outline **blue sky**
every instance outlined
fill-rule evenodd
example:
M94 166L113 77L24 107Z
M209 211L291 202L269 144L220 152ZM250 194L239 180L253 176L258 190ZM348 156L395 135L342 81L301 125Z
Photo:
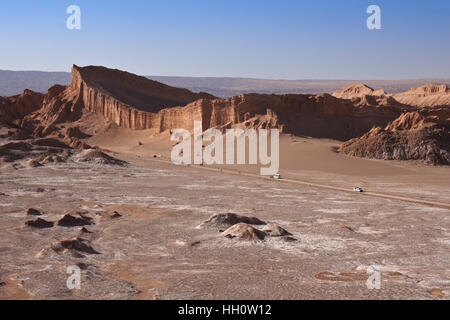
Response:
M372 0L148 0L40 0L0 1L0 33L2 46L0 50L0 69L21 70L69 71L72 64L85 65L104 65L144 75L202 76L219 76L287 79L394 79L450 77L450 0ZM366 26L366 9L371 3L380 6L382 30L368 30ZM81 30L67 30L66 25L66 9L71 3L81 7Z

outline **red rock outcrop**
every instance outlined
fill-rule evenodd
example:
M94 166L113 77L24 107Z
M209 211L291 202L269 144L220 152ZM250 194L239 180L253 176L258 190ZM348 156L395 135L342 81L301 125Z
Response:
M30 90L25 90L22 94L10 97L0 97L0 123L2 123L10 125L14 125L17 120L21 119L25 116L41 108L44 98L44 94L34 92Z
M40 109L28 115L19 121L19 126L31 132L38 136L46 136L56 131L58 129L54 126L59 123L78 120L82 116L83 105L79 97L79 92L71 90L67 87L59 85L55 85L49 89L42 102Z
M341 145L340 151L353 156L365 157L389 160L423 160L431 164L437 164L450 165L450 107L436 108L429 107L417 111L405 113L387 125L384 129L380 127L375 127L361 137L352 139Z
M122 71L93 66L81 68L74 65L72 69L72 78L70 86L54 85L48 92L41 104L42 108L21 121L21 127L34 131L35 135L48 135L56 130L55 125L65 122L72 122L81 118L84 112L88 111L100 114L111 120L121 127L139 130L155 127L151 112L157 112L163 109L179 105L183 105L201 98L215 98L207 93L194 93L186 89L172 87L135 75Z

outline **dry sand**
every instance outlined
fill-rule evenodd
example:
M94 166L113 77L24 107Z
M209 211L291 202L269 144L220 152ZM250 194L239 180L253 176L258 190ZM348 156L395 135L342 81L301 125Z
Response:
M285 178L336 187L342 187L350 190L355 186L359 186L368 191L423 200L449 203L450 195L450 169L446 166L431 166L415 161L388 161L347 156L336 151L342 141L304 137L297 137L283 134L280 139L280 173ZM112 126L105 133L101 134L90 140L91 144L97 144L107 149L123 154L130 154L145 158L156 158L170 162L170 152L174 143L170 139L169 131L160 134L156 134L150 130L135 131ZM215 165L211 167L250 173L258 175L260 167L256 165Z
M7 299L363 299L448 299L450 295L450 221L448 209L350 192L353 186L358 185L369 191L402 196L407 198L448 203L450 192L450 170L445 167L429 167L421 164L351 158L334 152L339 141L283 136L281 140L281 173L285 180L303 181L324 185L332 188L317 187L262 178L245 174L258 173L257 166L236 166L232 168L216 168L176 166L168 162L171 145L168 132L156 135L150 131L130 131L112 126L103 133L101 125L98 134L88 142L110 150L110 155L129 162L126 166L73 162L50 164L35 168L26 167L25 160L14 165L4 163L0 170L0 299ZM259 242L229 239L216 230L198 227L212 215L229 212L258 218L269 223L275 223L292 234L293 241L282 237L267 237ZM37 217L26 217L27 208L36 208L44 214L40 218L56 223L64 213L73 210L86 211L96 224L86 226L90 233L81 233L79 227L58 226L42 229L31 228L24 223ZM57 252L51 248L53 243L77 237L99 253L91 254L74 250ZM68 290L66 267L77 264L82 269L81 290ZM369 290L365 283L369 275L366 270L371 265L381 270L381 289ZM120 215L112 218L114 211Z

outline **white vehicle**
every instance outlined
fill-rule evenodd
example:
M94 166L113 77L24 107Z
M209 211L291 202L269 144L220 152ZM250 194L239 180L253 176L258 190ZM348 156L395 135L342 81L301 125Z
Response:
M281 179L281 175L277 173L278 174L274 174L272 177L272 178L277 179Z
M354 186L353 191L358 192L363 192L363 189L359 187L355 187Z

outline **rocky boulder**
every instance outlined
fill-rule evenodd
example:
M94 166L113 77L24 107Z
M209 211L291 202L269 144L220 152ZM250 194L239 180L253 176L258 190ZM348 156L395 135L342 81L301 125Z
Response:
M62 218L57 221L57 226L70 227L83 226L90 225L94 224L92 218L88 216L86 212L72 211L63 216Z
M245 223L241 222L232 226L223 232L223 236L224 236L231 239L236 238L240 240L255 241L263 241L266 235L264 232L257 229Z
M50 228L54 226L54 223L40 218L35 219L37 220L33 220L27 221L25 223L26 225L31 227L41 229L46 228Z

